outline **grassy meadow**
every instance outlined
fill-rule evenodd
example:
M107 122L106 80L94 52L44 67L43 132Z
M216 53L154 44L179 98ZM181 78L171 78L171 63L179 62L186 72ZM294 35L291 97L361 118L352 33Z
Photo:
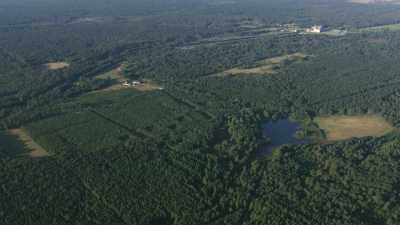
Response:
M368 136L377 137L382 136L394 130L394 127L382 117L377 115L370 115L348 116L333 116L319 117L315 119L315 121L321 129L325 131L327 140L332 141L346 140L346 139L366 137Z

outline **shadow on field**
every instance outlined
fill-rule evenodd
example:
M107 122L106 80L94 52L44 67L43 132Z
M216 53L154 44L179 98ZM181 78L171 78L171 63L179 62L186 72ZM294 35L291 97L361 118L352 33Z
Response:
M30 151L24 143L19 140L16 136L9 133L5 131L0 131L0 158L3 157L13 157L25 155L30 152Z

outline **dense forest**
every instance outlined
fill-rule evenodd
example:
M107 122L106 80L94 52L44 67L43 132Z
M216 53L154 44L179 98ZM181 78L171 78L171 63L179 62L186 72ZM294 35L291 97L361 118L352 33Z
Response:
M16 2L7 0L0 3L0 224L13 225L47 224L52 225L83 224L192 225L339 224L379 224L395 225L400 223L400 135L400 70L398 66L400 42L400 6L389 4L356 4L342 0L305 0L161 1L78 1L21 0ZM338 115L365 115L378 114L393 126L393 131L383 136L354 138L338 141L319 141L327 136L314 122L316 117ZM305 144L280 146L267 155L259 153L272 140L262 132L264 122L287 118L297 121L305 126L302 134L320 139ZM44 157L30 157L21 140L9 140L16 129L21 129L49 154ZM303 30L316 24L324 25L328 31L344 31L337 36L327 32L309 34L289 31L292 26ZM119 88L120 79L145 81L159 88ZM53 70L48 64L57 62L65 66ZM253 68L267 68L262 75ZM396 29L381 28L382 24ZM234 75L228 71L243 71ZM293 59L289 55L302 56Z

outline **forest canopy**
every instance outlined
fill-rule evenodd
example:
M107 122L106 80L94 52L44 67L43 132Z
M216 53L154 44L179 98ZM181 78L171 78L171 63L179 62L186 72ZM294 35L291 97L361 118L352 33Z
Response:
M345 0L231 0L186 1L181 0L127 1L5 0L0 3L0 224L13 225L43 224L144 225L224 225L337 224L400 225L400 135L400 69L397 64L400 59L400 6L392 4L355 4ZM263 131L265 124L284 120L301 127L293 133L308 141L279 145L265 152L273 143L272 136Z

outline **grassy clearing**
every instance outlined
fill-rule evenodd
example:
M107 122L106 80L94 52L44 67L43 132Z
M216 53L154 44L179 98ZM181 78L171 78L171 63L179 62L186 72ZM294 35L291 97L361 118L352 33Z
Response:
M44 157L49 156L49 153L32 139L29 134L25 129L21 128L19 129L13 129L9 130L9 133L13 136L17 137L17 138L25 147L25 148L29 150L29 156L36 158L37 157Z
M148 80L144 80L143 83L133 87L134 88L139 91L143 91L144 92L158 90L163 90L163 88L159 85L152 81Z
M309 56L301 53L295 53L293 54L287 55L270 58L269 58L256 62L254 67L250 68L242 68L238 67L227 70L219 74L213 75L216 76L225 76L246 75L268 75L272 74L277 73L279 69L283 66L284 66L285 62L290 64L291 63L305 59Z
M357 138L370 136L375 137L382 136L394 130L394 127L382 117L377 115L360 115L358 116L335 116L319 117L315 119L315 121L321 129L325 131L327 140L332 141L344 140L357 137Z
M90 92L91 94L95 93L99 93L116 91L125 90L129 89L144 92L159 90L164 90L162 89L164 88L157 84L152 81L147 80L142 83L135 86L124 86L119 83L115 84L103 89Z
M113 91L118 91L126 88L128 87L125 87L120 84L114 84L110 86L102 89L97 90L90 92L90 94L93 93L110 92Z
M96 76L96 79L108 79L122 81L126 80L122 75L122 66L120 66L110 71L100 75Z
M121 83L128 80L122 74L122 65L121 65L116 68L110 71L100 75L96 76L96 79L104 79L102 80L110 79L116 82L115 83L115 84L100 90L94 91L92 93L104 92L111 91L117 91L126 88L121 85Z
M276 68L272 65L265 65L267 66L262 66L248 69L234 68L223 72L223 75L227 76L234 75L250 75L254 74L263 75L273 74L277 71L275 71Z
M65 62L50 62L52 63L48 63L44 65L50 70L58 70L66 68L70 66L71 65Z
M150 80L143 80L143 83L133 86L124 86L120 83L122 83L129 80L123 76L122 73L122 66L120 66L115 69L106 73L96 76L97 79L110 79L116 82L115 83L115 84L103 89L92 92L92 93L105 92L112 91L116 91L124 89L133 89L144 92L147 91L161 90L163 89L161 86Z

